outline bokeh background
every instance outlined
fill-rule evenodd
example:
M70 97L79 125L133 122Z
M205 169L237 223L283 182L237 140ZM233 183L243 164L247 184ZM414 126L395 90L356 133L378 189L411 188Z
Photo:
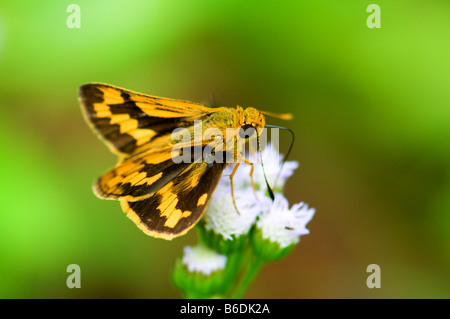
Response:
M296 0L290 1L232 0L86 1L22 1L2 0L0 6L0 298L180 298L179 292L170 285L169 274L175 259L180 256L185 245L197 243L196 231L170 242L151 238L143 234L122 212L118 202L97 200L90 189L94 179L116 163L116 159L88 128L81 114L77 98L78 86L90 82L104 82L149 94L207 103L212 98L227 106L253 106L267 111L292 112L296 117L290 123L274 120L270 123L288 126L295 131L296 139L291 159L300 161L300 167L286 185L286 195L292 204L303 200L317 209L316 215L308 226L311 231L288 257L265 267L247 293L248 298L450 298L450 4L447 0L409 1L375 1L381 8L381 29L369 29L366 24L368 1ZM81 29L71 29L66 26L67 5L77 3L81 9ZM81 266L81 289L66 288L67 266L74 263ZM368 289L366 266L377 263L381 268L381 289Z

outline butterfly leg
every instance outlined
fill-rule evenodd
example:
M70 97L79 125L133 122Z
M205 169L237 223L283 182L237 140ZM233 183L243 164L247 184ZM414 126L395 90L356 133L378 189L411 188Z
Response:
M253 177L254 168L254 164L247 159L245 159L245 163L251 166L250 175L252 186L253 191L256 199L258 200L258 197L256 193L256 189Z
M230 177L231 190L232 196L233 204L235 208L237 213L240 214L238 209L237 208L237 207L234 195L234 187L233 178L237 170L240 165L240 162L237 162L232 172L229 177Z
M243 156L239 156L239 160L251 166L250 174L249 174L251 179L252 187L255 197L258 201L257 193L256 195L256 189L253 177L254 169L254 164L246 158Z

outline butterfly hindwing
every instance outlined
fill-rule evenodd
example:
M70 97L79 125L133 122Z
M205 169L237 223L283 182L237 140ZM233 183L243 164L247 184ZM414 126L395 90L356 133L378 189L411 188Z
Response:
M80 99L86 119L91 123L94 129L107 144L113 152L126 156L137 152L144 147L147 149L152 148L152 144L157 138L171 133L174 128L191 126L194 120L202 118L206 115L215 111L199 104L190 102L157 97L142 94L105 84L92 83L81 86L79 92Z
M212 166L203 161L202 163L193 163L180 174L150 197L139 201L135 201L121 200L122 209L126 212L128 217L134 221L143 231L149 235L160 238L169 239L182 235L192 228L201 217L215 189L225 167L226 163L216 163Z

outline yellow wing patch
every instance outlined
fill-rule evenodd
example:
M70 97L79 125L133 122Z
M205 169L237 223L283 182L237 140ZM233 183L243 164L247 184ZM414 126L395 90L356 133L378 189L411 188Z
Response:
M206 204L206 201L208 197L208 193L205 193L198 199L197 206L201 206Z

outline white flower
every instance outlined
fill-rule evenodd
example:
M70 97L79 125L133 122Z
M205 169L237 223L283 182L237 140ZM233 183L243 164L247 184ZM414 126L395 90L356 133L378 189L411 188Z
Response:
M253 175L256 191L256 197L252 185L250 175L251 166L242 162L233 177L234 195L238 212L237 212L232 200L230 176L235 166L234 164L227 166L206 210L203 220L206 229L222 235L226 239L232 239L241 235L247 234L261 212L269 209L272 204L271 200L265 195L266 185L264 177L265 172L269 183L274 182L278 178L276 187L282 187L287 179L292 175L294 171L298 166L298 162L294 161L286 161L281 169L283 157L270 143L262 152L264 164L264 172L262 168L261 161L258 154L250 155L250 159L254 164L254 171ZM274 184L269 184L272 188Z
M190 272L199 272L208 275L215 271L225 269L227 258L225 255L222 255L204 245L201 244L194 247L188 246L184 247L184 252L182 260L183 264L187 267Z
M256 225L261 230L263 239L268 239L272 242L277 242L282 249L292 244L298 243L301 235L309 234L309 230L306 229L306 225L312 218L315 212L315 208L308 208L308 205L302 202L294 205L289 210L289 205L287 199L280 193L275 193L275 199L270 208L261 215Z
M226 239L233 239L233 234L235 238L247 234L252 226L255 222L257 217L268 205L269 200L263 193L259 192L256 198L251 186L243 189L234 188L234 194L238 211L237 212L232 200L231 187L228 182L220 182L215 191L210 201L203 218L205 229L212 230L217 234L221 235Z

